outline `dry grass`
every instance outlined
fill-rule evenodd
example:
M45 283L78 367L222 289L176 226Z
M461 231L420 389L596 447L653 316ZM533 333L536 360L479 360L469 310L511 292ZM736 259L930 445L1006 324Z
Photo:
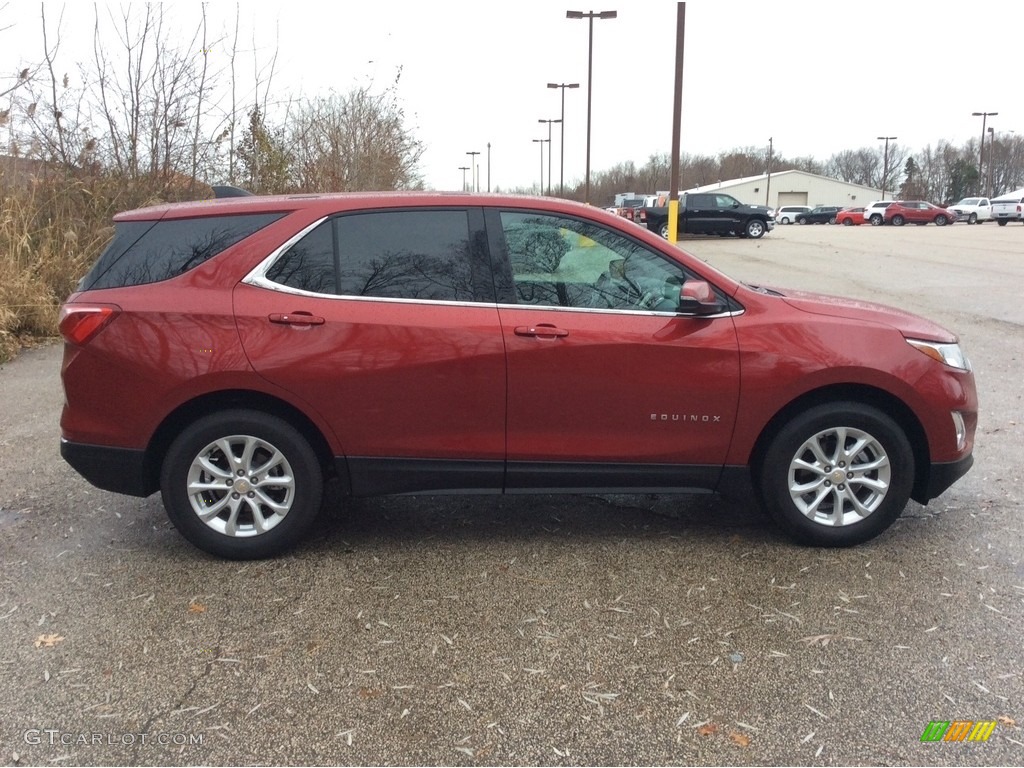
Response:
M1 190L0 204L0 363L12 358L20 348L58 335L58 309L113 235L112 216L119 211L163 201L208 196L208 187L196 195L181 187L170 187L161 179L145 178L132 180L106 176L62 175L58 174L12 189Z

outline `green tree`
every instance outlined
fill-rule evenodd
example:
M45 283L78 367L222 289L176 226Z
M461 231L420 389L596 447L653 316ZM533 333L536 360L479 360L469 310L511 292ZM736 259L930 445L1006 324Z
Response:
M266 126L261 109L257 105L249 113L249 123L235 151L240 167L242 185L255 194L274 194L289 191L290 185L293 157L284 138L283 129L271 130Z

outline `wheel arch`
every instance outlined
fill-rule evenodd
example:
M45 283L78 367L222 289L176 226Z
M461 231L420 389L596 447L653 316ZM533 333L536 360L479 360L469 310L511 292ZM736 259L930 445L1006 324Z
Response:
M823 404L839 402L853 402L874 407L892 418L904 432L911 446L914 456L914 482L911 495L915 500L926 497L931 464L927 436L923 426L912 410L906 403L890 393L872 386L856 384L834 384L804 393L778 410L766 424L755 442L748 461L753 485L759 489L761 468L769 445L782 428L799 412Z
M312 419L290 403L268 394L249 390L223 390L202 395L180 405L165 417L155 431L146 449L145 466L146 482L151 492L158 489L162 463L172 442L188 425L205 416L229 409L243 409L255 411L278 417L291 425L304 437L318 458L325 477L337 477L339 473L333 452L327 440ZM341 482L347 487L348 477L340 477Z

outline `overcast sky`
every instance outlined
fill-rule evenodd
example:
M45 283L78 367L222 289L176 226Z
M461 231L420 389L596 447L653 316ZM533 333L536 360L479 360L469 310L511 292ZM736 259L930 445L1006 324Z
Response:
M253 45L266 60L278 49L272 97L282 100L342 92L371 81L384 88L402 68L397 92L411 129L426 147L420 167L428 187L460 189L468 151L478 151L481 189L487 186L487 143L491 145L490 186L508 188L539 183L542 155L547 180L547 146L531 140L548 138L548 126L537 121L561 117L560 90L546 89L546 83L580 83L580 89L565 91L565 183L583 179L585 166L588 21L566 19L566 10L617 10L618 18L594 21L592 173L628 160L642 165L651 154L670 151L677 3L673 0L616 0L594 7L545 0L430 2L311 2L241 2L242 40L251 63ZM708 154L774 142L775 151L786 156L811 155L823 161L836 151L882 145L875 137L888 135L915 152L944 138L958 143L981 136L982 121L974 111L999 112L987 121L997 132L1024 131L1019 58L1024 20L1024 1L982 5L937 0L840 3L822 0L688 0L686 10L682 152ZM39 2L12 0L0 12L0 26L15 25L0 35L0 57L7 72L39 57ZM61 65L74 74L74 62L91 56L92 3L75 3L65 8ZM234 23L235 2L208 2L211 29L226 30ZM175 23L190 31L198 18L198 3L181 0L167 7ZM559 125L552 128L555 187L559 176ZM64 4L47 2L47 14L54 24ZM218 43L211 55L227 55L229 43Z

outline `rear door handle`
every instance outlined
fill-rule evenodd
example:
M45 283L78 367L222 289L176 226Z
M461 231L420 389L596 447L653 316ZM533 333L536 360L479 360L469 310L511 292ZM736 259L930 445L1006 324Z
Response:
M570 334L567 330L556 327L550 324L539 324L535 326L519 326L514 329L514 333L518 336L527 337L550 338L559 338L566 337Z
M305 327L317 325L323 325L325 321L324 317L315 316L308 312L300 311L286 314L278 313L271 313L268 318L271 323Z

